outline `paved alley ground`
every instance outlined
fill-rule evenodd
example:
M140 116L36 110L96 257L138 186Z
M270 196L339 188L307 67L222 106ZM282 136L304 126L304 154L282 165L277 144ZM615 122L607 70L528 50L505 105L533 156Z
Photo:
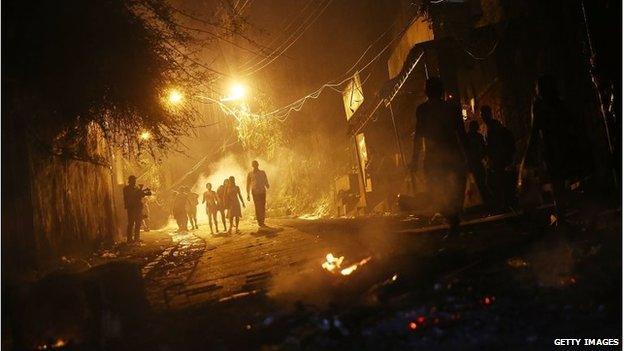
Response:
M550 349L554 338L567 335L610 337L619 335L621 268L619 253L621 245L618 209L597 214L560 227L536 226L514 216L468 224L458 238L445 238L442 230L422 230L414 218L383 218L316 220L289 219L271 220L269 229L259 230L251 223L243 223L239 234L210 234L206 226L186 234L172 234L171 246L144 267L150 302L159 316L153 323L154 338L170 349L192 349L202 344L218 349L257 349L263 346L273 349L322 349L348 346L352 349L374 349L384 336L392 340L387 349L422 347L478 349L493 342L502 348L512 345L542 349ZM341 267L358 266L350 275L341 275L338 269L332 273L322 267L328 253L344 258Z

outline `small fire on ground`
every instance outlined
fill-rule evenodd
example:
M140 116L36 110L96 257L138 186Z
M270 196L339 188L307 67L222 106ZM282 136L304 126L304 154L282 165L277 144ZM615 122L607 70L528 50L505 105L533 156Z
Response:
M351 265L345 268L341 267L344 260L344 256L336 257L331 253L326 254L326 261L321 264L322 268L330 272L335 274L339 273L344 276L350 275L352 273L356 270L361 266L365 265L371 258L370 256L361 260L357 263Z
M63 339L58 339L57 341L52 344L44 344L37 346L37 350L60 349L63 348L67 345L66 341L62 340Z

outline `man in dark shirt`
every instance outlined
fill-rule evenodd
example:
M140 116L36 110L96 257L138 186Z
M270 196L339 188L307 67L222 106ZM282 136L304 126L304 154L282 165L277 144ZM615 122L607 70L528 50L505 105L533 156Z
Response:
M554 77L546 74L538 80L536 86L536 96L532 106L532 114L530 136L523 158L524 167L536 168L551 182L553 187L552 192L557 210L560 210L562 198L566 191L564 184L566 179L574 174L578 163L577 140L577 135L574 130L574 124L570 119L570 114L563 101L559 98Z
M268 179L266 173L262 170L260 170L258 161L254 160L252 163L252 171L248 172L246 188L247 192L247 200L250 201L250 193L252 194L255 208L256 219L260 227L265 227L266 205L266 192L269 187Z
M514 179L512 165L513 167L514 155L516 150L514 137L510 130L501 124L498 120L494 119L490 106L485 105L481 107L481 117L487 127L486 150L486 154L488 162L488 186L492 191L497 206L503 209L513 204L514 190Z
M467 156L470 169L475 179L475 182L479 190L481 196L485 204L489 206L490 204L491 196L490 191L487 185L485 167L484 169L483 161L486 155L486 144L483 135L479 131L480 126L477 121L474 120L470 122L467 137Z
M466 135L460 110L457 105L443 100L444 92L442 81L437 76L427 79L425 90L428 100L417 108L413 159L411 164L413 171L417 170L421 152L424 152L423 169L428 189L431 193L431 200L433 205L448 221L450 228L450 234L458 234L460 220L459 215L463 205L466 170L466 160L463 147L466 139Z
M124 206L127 212L128 221L127 228L127 242L138 241L140 236L140 231L142 219L142 212L143 206L142 199L145 195L142 189L136 186L136 177L132 174L128 179L128 184L123 188Z

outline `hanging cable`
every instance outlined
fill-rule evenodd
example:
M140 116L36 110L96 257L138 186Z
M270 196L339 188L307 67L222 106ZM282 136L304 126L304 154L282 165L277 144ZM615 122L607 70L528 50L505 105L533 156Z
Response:
M287 16L278 27L283 28L281 31L284 33L290 33L298 31L289 29L296 23L300 23L300 27L302 22L301 20L302 16L310 5L316 1L314 0L309 0L300 10L295 16ZM283 46L287 39L278 44L280 45L275 46L281 37L277 36L266 45L270 47L274 47L268 55L271 56L278 50ZM252 63L258 57L256 56L242 64L239 70L245 69L251 65L254 65L258 62ZM286 23L290 17L290 22L284 26L283 24Z
M340 86L350 80L353 76L347 76L346 78L337 83L329 82L324 84L316 90L296 100L291 103L266 114L264 116L273 116L277 119L283 122L291 113L300 111L307 100L312 99L317 99L326 88L331 88ZM367 68L379 58L392 44L396 39L401 37L409 27L413 24L417 17L413 17L401 31L400 31L370 60L363 66L355 71L358 73ZM356 62L346 73L352 70L355 65L362 59L369 48L367 48L361 56L356 61ZM386 33L384 32L374 41L378 41ZM390 28L395 25L395 21ZM344 72L340 77L345 75Z
M217 29L224 30L226 35L233 36L237 36L244 39L250 44L260 51L263 55L267 55L266 50L270 51L274 49L263 45L253 40L245 35L241 32L235 32L223 26L221 23L209 21L196 16L176 7L169 5L170 8L177 13L187 18L202 24L205 25L214 27ZM239 47L241 46L228 40L222 36L211 32L207 31L203 32L210 35L214 37L225 41L237 47L250 51L250 49ZM197 28L187 28L190 30L199 31L204 31ZM182 25L176 24L177 25L182 27Z
M325 5L306 25L298 34L294 33L289 37L289 39L295 35L297 36L286 46L282 49L270 59L266 58L262 60L254 65L246 69L244 75L248 76L252 75L265 68L272 63L283 54L298 41L313 24L317 21L327 8L334 0L328 0ZM268 60L268 62L264 61ZM261 65L258 67L256 66Z

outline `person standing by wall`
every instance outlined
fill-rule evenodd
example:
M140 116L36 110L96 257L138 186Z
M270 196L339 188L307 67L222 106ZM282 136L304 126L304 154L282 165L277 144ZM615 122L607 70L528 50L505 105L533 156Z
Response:
M464 153L466 134L459 106L443 99L444 93L443 83L439 77L432 77L426 80L425 92L427 96L427 101L417 107L413 158L411 164L412 171L417 171L421 152L424 152L423 170L434 208L440 212L446 219L450 227L449 234L454 235L459 234L460 214L463 205L466 176L466 161Z
M515 145L515 139L511 131L504 126L497 120L493 116L491 106L485 105L481 107L481 117L487 127L486 148L486 152L488 167L488 186L492 191L493 197L495 204L498 209L506 209L513 205L515 195L513 169L514 155L516 150Z
M143 207L142 198L146 195L146 191L141 188L136 186L136 176L132 175L128 177L128 184L123 188L124 206L127 212L127 216L128 220L126 233L127 237L127 242L140 241L140 231L142 219L142 211Z
M260 227L265 227L266 207L266 192L270 186L265 172L259 169L259 163L255 159L252 163L252 171L248 172L246 188L247 192L247 200L251 202L250 196L250 192L253 197L256 219Z
M552 185L552 192L557 213L559 215L564 204L566 195L565 181L568 177L573 176L578 160L575 159L575 143L577 139L576 135L572 129L574 124L569 122L570 114L558 94L555 78L547 74L538 79L536 86L536 94L532 109L530 137L523 155L522 168L532 168L538 171L543 181L549 181Z

